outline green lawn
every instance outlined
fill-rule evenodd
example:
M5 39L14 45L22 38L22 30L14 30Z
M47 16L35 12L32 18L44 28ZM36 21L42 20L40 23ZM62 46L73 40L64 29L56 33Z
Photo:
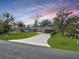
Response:
M0 35L0 40L10 40L17 39L21 39L25 38L32 37L36 35L38 35L38 33L34 32L25 32L21 33L22 32L18 33L11 33L7 35Z
M48 43L51 47L56 48L69 50L79 51L79 45L77 45L77 40L76 39L72 39L66 36L62 36L62 34L60 33L58 33L52 37L48 40Z

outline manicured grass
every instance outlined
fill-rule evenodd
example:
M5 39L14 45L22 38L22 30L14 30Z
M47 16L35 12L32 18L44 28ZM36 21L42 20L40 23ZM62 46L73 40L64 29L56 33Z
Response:
M7 40L20 39L32 37L36 35L38 35L38 33L34 32L22 32L24 33L21 32L19 33L11 33L7 35L0 35L0 40Z
M57 34L51 37L48 41L48 43L51 47L56 48L64 49L68 50L72 50L79 51L79 45L77 45L77 40L76 39L72 39L69 37L63 35L63 37L61 33L57 33Z

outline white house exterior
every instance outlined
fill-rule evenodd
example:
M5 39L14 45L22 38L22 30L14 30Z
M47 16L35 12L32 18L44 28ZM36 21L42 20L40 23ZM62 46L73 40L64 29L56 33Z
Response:
M42 27L38 26L40 27L31 27L31 30L34 31L36 29L37 32L50 32L54 29L53 28L52 26L46 26Z

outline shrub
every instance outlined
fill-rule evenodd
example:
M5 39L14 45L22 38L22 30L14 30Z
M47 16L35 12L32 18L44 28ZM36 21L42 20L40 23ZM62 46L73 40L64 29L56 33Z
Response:
M7 33L10 31L10 26L6 23L2 22L0 25L0 34Z
M54 30L54 31L51 32L51 36L55 35L55 34L58 32Z

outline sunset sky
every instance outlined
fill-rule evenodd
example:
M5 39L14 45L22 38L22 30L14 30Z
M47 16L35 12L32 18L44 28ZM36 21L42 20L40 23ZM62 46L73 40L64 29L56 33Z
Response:
M34 20L29 17L39 14L43 16L42 17L41 19L48 19L46 18L51 19L54 17L55 17L56 12L62 8L71 9L69 10L73 11L74 14L79 14L79 0L0 0L0 15L4 12L8 12L14 15L16 19L16 21L21 21L25 23L26 24L30 24L34 22Z

